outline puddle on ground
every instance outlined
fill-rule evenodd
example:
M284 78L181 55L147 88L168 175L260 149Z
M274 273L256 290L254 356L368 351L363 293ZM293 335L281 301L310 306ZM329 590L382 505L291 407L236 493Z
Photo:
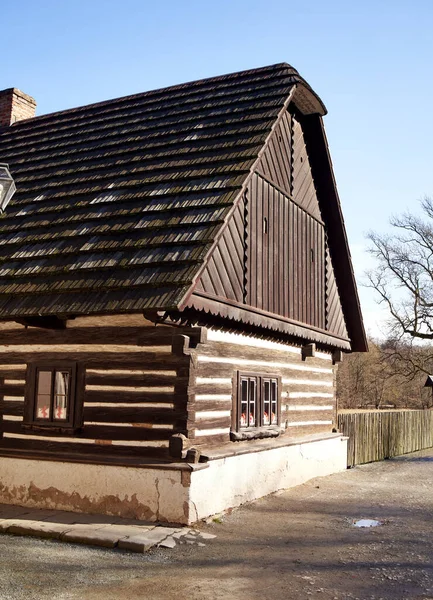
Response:
M381 521L373 519L361 519L355 522L352 524L356 527L361 528L367 528L379 526L383 524Z

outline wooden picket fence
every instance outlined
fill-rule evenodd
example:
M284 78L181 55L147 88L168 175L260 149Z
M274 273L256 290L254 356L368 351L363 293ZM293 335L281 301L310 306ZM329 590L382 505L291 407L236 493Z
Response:
M356 465L380 460L433 447L433 410L409 410L403 411L393 410L391 411L370 411L366 412L354 411L346 411L338 413L338 426L340 431L349 438L347 464L349 468Z

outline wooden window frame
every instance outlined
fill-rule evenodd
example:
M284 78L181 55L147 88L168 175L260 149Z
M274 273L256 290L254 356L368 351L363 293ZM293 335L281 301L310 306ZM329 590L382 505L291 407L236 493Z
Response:
M27 430L69 434L76 432L82 425L83 401L83 396L84 383L82 376L82 371L77 363L69 361L39 361L27 365L26 378L23 428ZM38 373L41 371L49 371L53 373L57 371L65 371L70 373L70 384L68 392L67 407L67 415L65 420L56 419L52 416L48 419L37 418L36 414L37 400L37 391ZM50 401L52 412L54 399L52 390Z
M238 371L237 375L236 394L236 401L233 413L235 418L232 421L232 430L239 432L254 432L258 433L269 430L279 429L281 425L281 377L275 374L263 373L254 373ZM241 389L242 381L246 379L251 380L256 379L256 396L255 400L256 422L254 425L241 425L241 416L242 412L241 408L242 396L242 391ZM276 423L264 424L264 386L266 381L275 382L277 387L276 396L277 409L276 412Z

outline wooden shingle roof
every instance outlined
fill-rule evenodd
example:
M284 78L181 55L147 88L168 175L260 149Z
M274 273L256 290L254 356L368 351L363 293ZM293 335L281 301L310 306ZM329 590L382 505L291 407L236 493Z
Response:
M273 66L190 83L34 118L0 130L0 162L8 162L18 190L0 221L0 318L10 318L50 315L64 316L97 313L136 312L148 309L167 309L176 307L187 292L240 190L294 84L300 84L306 105L323 114L324 107L296 71L286 63Z

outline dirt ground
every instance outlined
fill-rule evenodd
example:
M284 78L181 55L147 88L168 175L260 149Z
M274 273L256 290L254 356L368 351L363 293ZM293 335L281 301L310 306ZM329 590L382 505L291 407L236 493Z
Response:
M173 549L157 549L145 556L12 536L0 536L0 598L9 600L54 599L122 600L187 598L191 600L237 600L346 599L433 600L433 449L393 460L361 466L326 478L316 479L298 487L242 507L212 523L199 525L200 529L218 536L201 546L193 542L180 545ZM382 525L372 528L356 528L353 523L362 518L380 520Z

